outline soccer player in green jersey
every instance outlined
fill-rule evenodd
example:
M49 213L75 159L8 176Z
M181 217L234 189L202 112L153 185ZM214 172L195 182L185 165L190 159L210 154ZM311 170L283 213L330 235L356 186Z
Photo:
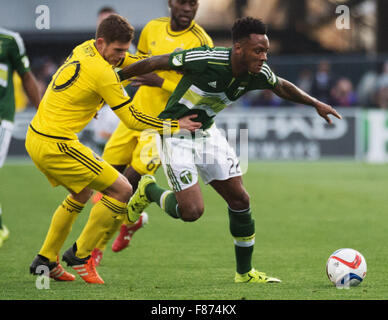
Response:
M198 0L169 0L170 18L164 17L152 20L142 29L137 46L138 54L157 55L169 53L179 49L187 49L205 45L213 46L213 41L203 29L194 19L199 6ZM160 164L157 148L153 148L154 139L141 139L142 133L138 131L130 130L121 122L116 129L105 146L102 157L125 175L135 191L142 175L147 174L154 175ZM161 71L144 75L131 82L132 87L140 86L132 102L148 115L158 116L165 107L170 96L183 76L175 71ZM129 223L125 219L120 228L120 233L112 244L112 251L119 252L128 246L135 232L141 228L149 218L145 212L136 223ZM117 229L116 225L116 229L106 232L91 254L99 263L106 245ZM155 151L147 154L140 151L148 149Z
M15 111L15 104L13 80L13 74L15 70L21 77L23 86L31 102L34 106L38 107L40 100L39 90L34 76L30 70L28 57L27 57L23 41L19 34L0 27L0 169L3 165L7 155L12 134ZM0 248L2 245L3 241L7 239L9 235L9 231L6 226L2 224L2 209L0 203Z
M250 207L250 198L242 183L242 174L236 154L214 124L214 118L218 112L250 90L269 89L282 98L315 107L318 114L331 124L330 114L341 119L337 111L330 106L312 97L288 81L275 75L266 62L269 48L269 42L266 32L266 27L261 20L247 17L236 21L232 29L233 48L213 47L205 46L173 53L149 58L123 69L120 73L122 79L133 77L159 69L171 69L183 72L184 76L170 98L165 109L158 117L163 118L178 118L190 114L197 114L196 120L202 123L201 132L196 132L195 137L178 135L164 136L159 146L163 167L172 191L161 188L152 176L144 176L140 182L137 190L128 205L129 219L135 221L147 205L154 202L172 217L188 221L195 221L203 214L204 208L203 198L198 182L198 172L205 184L209 184L227 201L230 231L234 240L236 263L235 282L247 282L264 283L281 281L254 269L252 265L252 256L255 239L255 226ZM202 161L206 158L213 161Z

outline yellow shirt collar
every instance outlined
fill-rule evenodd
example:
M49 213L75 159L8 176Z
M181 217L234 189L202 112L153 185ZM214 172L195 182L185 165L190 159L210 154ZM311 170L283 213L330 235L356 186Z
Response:
M179 31L173 31L171 28L171 18L169 18L167 26L167 33L172 36L177 36L181 35L186 32L190 30L195 24L195 22L193 19L189 27L183 30Z

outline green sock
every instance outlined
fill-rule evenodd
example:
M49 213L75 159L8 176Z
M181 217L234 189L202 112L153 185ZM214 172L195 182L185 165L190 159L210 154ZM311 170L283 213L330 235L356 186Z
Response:
M176 219L180 218L177 201L175 195L171 190L165 189L159 186L155 183L151 183L146 187L145 192L147 197L150 201L154 202L165 212L172 217Z
M235 211L229 208L229 215L230 231L234 239L235 250L236 264L236 271L241 274L248 272L252 269L252 256L254 248L255 234L255 226L254 221L251 217L251 213L250 209L239 211Z

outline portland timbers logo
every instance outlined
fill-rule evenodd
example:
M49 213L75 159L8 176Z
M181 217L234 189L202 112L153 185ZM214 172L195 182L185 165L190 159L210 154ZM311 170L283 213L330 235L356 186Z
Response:
M186 170L184 170L184 171L180 173L180 179L182 182L182 183L186 184L190 184L192 181L192 175L190 171Z
M172 64L175 66L181 66L183 62L182 63L183 59L183 55L182 54L178 54L174 56L172 60Z

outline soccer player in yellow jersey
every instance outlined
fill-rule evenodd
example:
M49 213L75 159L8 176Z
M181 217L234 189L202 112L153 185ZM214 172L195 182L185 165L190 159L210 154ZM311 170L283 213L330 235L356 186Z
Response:
M160 132L174 132L184 128L191 130L198 128L197 124L188 119L178 121L169 119L165 121L149 116L136 110L131 98L127 95L114 69L117 64L129 65L139 59L127 53L133 36L134 30L127 20L118 15L111 15L98 26L96 33L96 40L89 40L76 47L64 63L54 75L43 97L38 110L29 127L26 138L26 149L37 167L44 173L53 186L63 185L70 193L54 213L47 235L42 247L30 266L30 273L39 274L46 267L51 277L57 280L71 281L75 279L74 275L65 271L58 261L59 252L72 227L74 221L90 197L93 189L103 192L103 198L92 207L89 218L81 234L72 247L63 254L63 258L87 283L104 283L97 272L90 254L101 237L112 225L123 219L127 211L127 203L132 193L132 188L127 179L90 149L79 142L76 135L90 122L103 103L107 103L126 126L138 130L153 128Z
M152 20L142 29L137 48L139 54L158 55L169 53L178 50L184 50L204 45L213 46L212 40L206 32L194 20L199 4L197 0L169 0L168 2L171 12L170 18L165 17ZM140 132L129 129L122 121L107 143L102 157L125 175L135 190L142 175L147 174L154 174L160 164L156 146L153 148L148 145L154 143L152 137L141 136ZM164 108L171 94L181 79L182 75L174 71L158 71L154 73L138 77L132 82L130 86L140 86L134 97L134 104L147 114L157 116ZM112 246L112 250L117 252L128 246L133 234L144 223L143 216L135 224L125 223L120 227L120 233ZM101 260L103 251L116 230L112 230L112 232L105 234L93 252L92 256L96 257L96 261ZM149 150L148 154L145 150Z

